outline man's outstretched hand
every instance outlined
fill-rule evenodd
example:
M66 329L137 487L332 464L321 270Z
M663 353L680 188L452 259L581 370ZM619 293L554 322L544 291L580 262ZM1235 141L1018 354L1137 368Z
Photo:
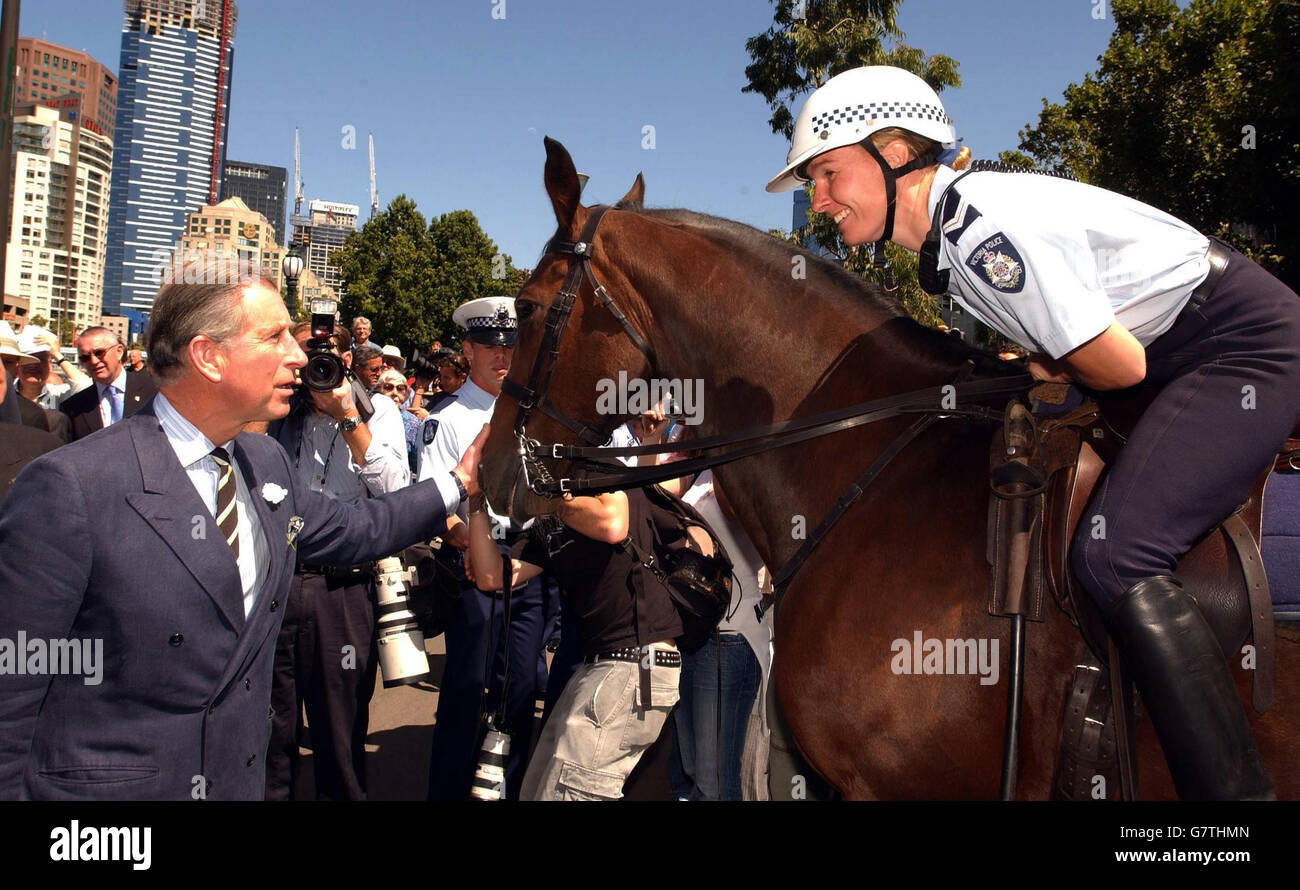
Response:
M490 425L485 424L476 438L466 449L462 455L459 463L451 470L460 480L465 487L467 494L471 497L481 492L478 482L478 468L483 448L490 431Z

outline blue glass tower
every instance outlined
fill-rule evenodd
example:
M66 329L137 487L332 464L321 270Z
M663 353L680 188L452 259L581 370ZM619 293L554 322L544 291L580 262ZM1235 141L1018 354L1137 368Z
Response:
M126 314L129 309L148 313L159 286L161 273L183 233L187 214L210 202L214 163L218 179L225 165L235 15L232 0L215 0L196 4L171 0L125 0L125 19L123 24L103 302L104 313ZM218 70L225 44L225 72Z

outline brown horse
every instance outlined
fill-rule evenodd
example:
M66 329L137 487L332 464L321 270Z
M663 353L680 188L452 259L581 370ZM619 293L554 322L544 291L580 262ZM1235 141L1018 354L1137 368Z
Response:
M986 640L1005 663L1009 622L987 615L985 543L990 426L971 420L947 419L934 424L895 459L834 528L792 582L780 613L775 679L779 701L801 751L813 767L850 799L996 798L1008 682L1004 665L996 683L982 683L969 664L965 674L901 673L903 640ZM625 371L629 378L693 378L703 380L702 423L689 432L704 436L815 414L880 397L949 383L969 361L979 377L1010 375L1020 370L910 320L886 294L833 265L747 226L680 210L643 210L641 176L602 222L591 251L594 275L650 347L646 355L584 279L560 344L547 397L560 411L606 435L621 419L596 411L598 384ZM772 451L716 469L715 477L768 566L781 566L854 479L912 420L897 417ZM1049 602L1043 622L1028 625L1018 797L1045 799L1051 792L1064 705L1082 640L1062 612ZM1300 675L1300 643L1288 636L1278 640L1278 702L1265 717L1249 713L1280 798L1300 797L1300 766L1295 757L1300 710L1293 679ZM554 510L555 502L531 494L521 480L520 446L512 428L520 403L505 394L500 399L479 472L490 501L521 519ZM570 268L570 256L547 252L519 296L519 338L508 379L526 385L543 336L547 312ZM579 181L570 157L560 144L547 139L546 184L562 241L576 241L591 211L579 203ZM1142 720L1138 746L1143 798L1175 796L1150 723ZM570 430L534 410L527 421L527 436L542 442L576 442ZM1243 694L1250 680L1236 665Z

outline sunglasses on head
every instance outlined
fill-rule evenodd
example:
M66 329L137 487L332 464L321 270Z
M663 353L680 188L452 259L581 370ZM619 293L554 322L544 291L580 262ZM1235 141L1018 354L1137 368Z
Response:
M117 345L95 349L88 353L79 352L78 355L79 362L84 363L90 363L92 356L96 359L102 361L107 353L113 349L117 348Z

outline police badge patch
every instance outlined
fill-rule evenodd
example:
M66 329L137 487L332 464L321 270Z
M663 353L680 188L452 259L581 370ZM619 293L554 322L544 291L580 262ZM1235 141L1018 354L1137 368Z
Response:
M996 289L1009 293L1019 293L1024 287L1024 273L1023 260L1018 252L1003 233L999 232L986 240L972 252L966 261L967 266L981 276Z
M431 443L435 437L438 427L438 421L433 418L428 418L425 423L422 436L423 444L427 445Z

